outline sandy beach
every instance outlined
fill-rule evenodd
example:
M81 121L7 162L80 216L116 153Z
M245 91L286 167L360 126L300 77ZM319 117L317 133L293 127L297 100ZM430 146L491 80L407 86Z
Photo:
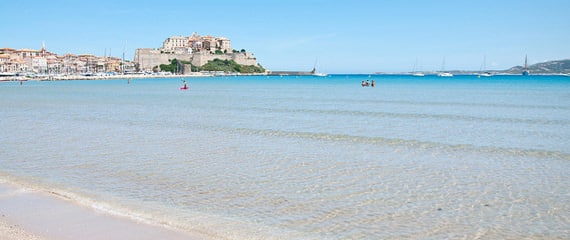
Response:
M33 234L29 232L17 225L12 224L4 220L4 215L0 220L0 238L6 240L37 240L46 239Z
M77 205L58 196L33 190L19 188L18 186L0 183L0 239L9 240L30 240L51 239L55 240L78 239L205 239L197 235L193 235L162 226L156 226L120 217L110 215L88 207Z

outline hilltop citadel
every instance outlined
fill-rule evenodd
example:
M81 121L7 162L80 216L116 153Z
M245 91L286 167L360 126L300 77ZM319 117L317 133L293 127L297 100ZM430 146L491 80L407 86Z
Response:
M223 37L201 36L194 32L191 36L175 36L167 38L163 43L162 47L157 49L149 48L142 48L136 49L134 60L140 71L150 72L158 70L154 68L163 64L170 64L170 60L175 59L189 63L194 66L200 67L215 59L226 60L232 60L241 65L250 66L258 66L257 60L252 53L247 52L243 49L239 51L232 49L230 39ZM184 68L179 71L182 73L190 73L189 64L185 64Z

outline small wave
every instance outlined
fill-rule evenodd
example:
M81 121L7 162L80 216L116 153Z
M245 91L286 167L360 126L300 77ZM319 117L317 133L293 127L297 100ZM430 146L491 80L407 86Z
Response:
M512 109L528 109L551 110L570 110L570 106L564 105L529 104L498 103L486 102L459 102L437 101L419 101L405 100L367 99L365 103L372 105L407 105L416 107L419 106L431 107L435 106L442 107L478 107L489 108ZM318 99L300 99L299 96L291 97L285 97L281 96L272 98L272 101L279 102L302 103L308 101L312 101L314 104L316 100L322 105L335 105L337 106L347 104L355 104L359 105L363 103L362 99L346 98L334 98L326 99L328 98Z
M84 207L89 208L99 213L130 220L135 222L177 231L185 232L203 239L239 240L246 239L258 240L265 239L269 240L278 239L290 239L294 236L302 235L301 239L319 239L307 233L296 232L283 229L279 229L266 225L211 214L203 212L196 212L178 207L169 207L141 202L134 202L130 200L120 199L110 196L97 196L84 193L79 190L71 190L19 177L0 171L0 184L6 184L15 190L8 191L8 195L0 195L0 198L15 196L20 194L33 192L50 196Z
M225 129L225 130L248 135L253 135L277 137L296 138L300 138L325 141L345 142L365 144L415 148L422 149L432 149L438 151L450 152L457 151L467 151L483 153L502 154L516 156L529 156L541 158L553 158L570 160L570 154L565 152L534 149L506 148L487 146L478 146L470 144L448 144L437 142L423 141L404 139L377 137L356 136L341 134L320 133L306 132L299 132L263 129L236 128L234 129Z
M307 113L323 115L335 115L356 116L360 116L378 118L391 118L414 119L426 119L449 120L456 121L479 122L511 123L533 124L548 125L554 125L565 126L570 125L570 120L544 119L513 118L501 117L470 116L468 115L444 114L411 113L384 112L374 111L337 110L337 109L326 110L318 109L299 109L277 108L247 107L239 108L234 106L232 107L216 107L219 109L234 111L251 111L260 112L283 113L287 114L296 113ZM212 106L208 109L216 108Z
M85 194L78 193L62 188L55 186L51 186L45 183L23 178L4 172L0 172L0 183L14 186L16 190L11 191L8 196L14 196L19 194L32 192L41 193L69 202L93 209L99 212L115 216L129 219L134 221L151 225L160 226L175 229L175 227L155 221L152 215L146 215L143 213L119 207L108 202L99 201Z
M525 109L537 109L544 110L542 109L557 110L570 110L570 106L566 106L558 105L560 106L548 105L531 105L500 103L487 103L465 102L447 102L425 101L415 101L393 100L392 101L386 100L369 100L370 103L379 104L395 104L400 105L423 106L442 106L465 107L474 107L497 108L502 108ZM360 101L351 99L347 99L345 100L341 100L338 102L348 102L361 103Z

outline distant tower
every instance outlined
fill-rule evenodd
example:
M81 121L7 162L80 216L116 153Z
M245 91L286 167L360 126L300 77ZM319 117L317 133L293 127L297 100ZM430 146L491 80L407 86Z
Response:
M42 41L41 56L44 57L45 57L46 54L45 41Z

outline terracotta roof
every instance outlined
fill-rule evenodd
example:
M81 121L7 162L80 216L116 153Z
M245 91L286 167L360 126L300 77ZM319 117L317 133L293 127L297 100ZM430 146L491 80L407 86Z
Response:
M17 51L24 52L40 52L40 50L26 49L20 49Z

